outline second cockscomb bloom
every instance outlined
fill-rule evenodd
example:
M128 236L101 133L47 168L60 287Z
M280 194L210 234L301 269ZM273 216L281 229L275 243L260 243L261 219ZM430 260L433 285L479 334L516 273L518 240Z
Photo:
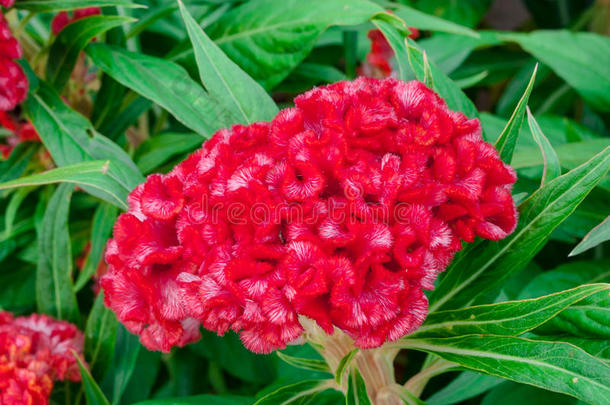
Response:
M152 175L129 195L130 210L119 217L107 249L108 272L102 279L107 304L130 331L139 335L147 348L165 351L198 339L200 325L221 335L230 330L238 332L246 348L262 354L281 348L302 335L300 315L313 319L329 334L337 327L353 338L356 347L373 348L413 332L425 319L428 304L423 289L432 289L437 275L444 270L463 241L472 242L476 236L497 241L512 232L516 225L516 210L510 191L516 179L514 171L500 160L494 147L482 140L479 121L449 110L442 99L420 82L363 78L315 89L295 98L295 107L281 111L274 120L218 131L204 146L166 175Z

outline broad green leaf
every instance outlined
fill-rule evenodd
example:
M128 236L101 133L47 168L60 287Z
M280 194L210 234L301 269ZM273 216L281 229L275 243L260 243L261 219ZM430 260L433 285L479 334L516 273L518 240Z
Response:
M129 192L138 184L145 180L129 156L119 146L100 134L96 133L91 124L87 119L67 106L50 86L40 81L39 89L36 94L29 96L24 105L27 116L32 121L44 144L52 156L55 163L60 167L93 160L108 160L112 163L107 168L108 177L115 182L122 189L121 196ZM110 199L108 194L84 185L84 190L100 198Z
M383 7L366 0L287 0L279 2L275 0L260 0L255 2L248 2L227 12L209 28L208 34L232 60L266 89L271 89L288 75L309 53L314 46L319 35L331 25L357 25L365 22L375 14L383 12Z
M62 89L68 81L78 59L80 53L93 38L113 28L135 20L130 18L119 16L100 16L92 16L78 20L73 23L67 25L58 35L51 47L47 64L46 77L49 82L57 89Z
M88 161L82 163L61 167L44 172L35 174L0 184L0 190L12 189L22 187L37 186L56 183L68 183L81 185L93 194L98 196L108 202L126 210L128 207L126 201L128 191L110 176L109 167L113 164L108 161Z
M119 47L96 43L90 43L86 49L87 55L92 59L93 63L120 83L169 111L176 119L202 136L209 137L218 129L231 126L231 120L226 111L201 88L197 83L192 80L184 69L177 64L154 57L127 51Z
M250 77L223 53L220 49L205 33L189 13L181 1L179 2L181 14L189 36L192 43L201 81L212 98L222 105L231 116L233 123L250 124L257 121L270 121L277 114L278 109L274 102L264 89L254 80Z
M229 374L245 381L256 383L261 385L271 383L276 377L276 361L275 356L269 355L261 355L255 354L245 348L242 343L238 335L234 333L228 333L221 337L214 333L202 329L202 339L196 343L189 346L193 351L206 358L217 363Z
M358 369L354 366L349 373L346 396L346 405L372 405L371 400L368 395L364 380Z
M110 404L82 361L78 354L73 350L72 353L77 361L81 376L85 394L86 399L88 405L110 405Z
M35 12L54 12L78 9L84 6L83 0L19 0L14 6L19 9L27 10ZM128 0L87 0L86 6L91 7L95 6L100 7L118 6L130 8L146 7L144 5L138 4Z
M586 196L597 184L606 173L610 164L610 146L579 167L549 182L539 189L519 206L520 215L517 230L500 242L482 241L470 246L455 260L430 297L430 313L442 309L451 309L463 306L482 293L498 285L511 274L523 268L536 253L543 247L552 231L573 212Z
M569 256L574 256L582 253L601 244L602 243L610 240L610 215L605 220L591 230L574 249L570 252Z
M290 356L279 351L276 351L277 356L285 362L295 367L314 371L331 373L328 364L323 360L300 358Z
M510 381L506 381L488 392L482 400L480 405L512 405L516 404L523 405L540 405L544 404L563 405L577 405L575 399L571 397L524 384L520 384Z
M610 66L610 38L593 33L581 32L570 32L566 30L541 30L526 34L510 33L503 36L506 40L515 41L535 57L547 65L571 86L582 95L585 100L598 110L606 112L610 111L610 94L607 90L610 86L610 77L607 73L607 66Z
M426 400L426 404L431 405L450 405L458 403L477 396L487 391L504 381L500 378L471 371L464 371L457 376L453 381L440 390L436 392Z
M126 330L124 326L118 325L117 334L113 363L108 371L102 384L102 388L108 397L112 399L112 404L116 405L120 403L123 394L133 374L138 356L140 350L144 350L140 344L138 336L130 333Z
M95 301L88 318L85 329L85 353L89 366L93 373L98 378L103 377L111 363L115 347L118 322L113 312L104 305L104 292L101 290Z
M423 325L414 332L410 337L446 337L473 334L489 334L517 336L533 329L547 321L565 309L594 294L602 292L610 293L610 284L593 284L578 287L538 298L469 307L461 309L435 312L430 314Z
M394 10L394 14L402 19L410 26L423 30L444 32L478 38L479 34L471 29L433 15L425 13L414 8L402 5L398 5L398 8Z
M423 52L413 41L406 39L403 30L399 31L396 27L397 22L393 19L391 23L386 14L377 15L372 22L381 30L394 51L396 60L399 70L399 79L406 81L416 78L421 81L425 81L425 70ZM461 111L470 117L474 117L478 114L474 105L455 83L431 61L429 61L429 74L434 85L434 89L440 96L444 98L450 109Z
M82 268L75 284L75 291L79 291L83 287L84 287L97 270L101 260L103 260L102 255L107 242L111 234L112 230L118 211L115 206L104 204L100 204L94 213L91 234L91 246L90 251Z
M524 118L528 100L534 85L538 64L534 69L527 87L506 126L494 144L495 148L498 150L500 158L504 161L510 164L512 160L514 151Z
M535 141L539 146L543 160L543 171L541 185L542 187L546 181L550 181L561 175L561 168L558 156L549 141L544 134L530 110L529 107L526 107L529 127Z
M606 338L601 339L597 338L590 338L576 337L564 335L558 336L531 336L531 339L537 340L552 341L566 342L578 347L595 357L604 362L610 366L610 345L608 345L608 339Z
M62 184L57 188L47 206L38 236L38 262L36 280L36 294L38 311L52 316L58 319L79 322L79 310L72 284L72 259L68 221L70 202L74 184Z
M476 85L477 84L486 77L488 76L489 72L488 70L484 70L480 72L469 77L464 78L456 80L455 81L456 85L461 89L463 89L471 87Z
M254 405L304 405L308 403L319 393L332 387L333 381L331 380L308 380L282 387L264 396L255 402Z
M152 137L148 139L138 148L135 158L136 164L143 173L149 173L160 166L165 163L174 156L193 151L202 145L202 137L193 133L164 133Z
M606 291L601 291L571 305L562 311L555 317L533 332L540 334L566 334L591 338L610 338L610 294ZM606 260L589 262L573 262L562 265L553 270L543 273L532 280L524 289L522 296L529 296L538 292L546 293L572 287L591 282L610 282L610 261Z
M469 27L476 27L480 21L488 11L493 0L463 0L459 1L435 0L421 0L416 3L418 9L427 13L432 14L444 19Z
M340 361L335 372L335 380L340 387L342 380L343 376L347 370L349 370L351 362L358 353L359 349L358 348L354 348L343 357Z
M246 397L230 395L210 395L206 394L204 395L200 395L176 398L169 398L155 399L139 402L135 405L215 405L252 405L252 399Z
M603 403L610 395L610 366L575 346L561 342L536 341L524 338L487 335L468 335L454 338L439 338L405 339L390 345L428 352L472 370L518 382L532 385L549 390L570 395L589 403Z

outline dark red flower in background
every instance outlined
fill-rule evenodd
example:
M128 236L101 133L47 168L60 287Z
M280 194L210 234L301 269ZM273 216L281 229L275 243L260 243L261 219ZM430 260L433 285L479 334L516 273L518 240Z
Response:
M28 404L37 405L48 404L54 381L61 380L80 381L80 374L77 363L72 351L82 355L83 345L83 335L75 326L67 322L56 320L48 316L36 314L15 318L8 312L0 311L0 404L14 405L21 404Z
M0 158L7 159L15 146L22 142L40 142L40 138L34 127L30 122L17 120L10 114L4 111L0 111L0 129L4 129L12 134L4 138L4 143L0 143Z
M514 171L500 160L494 147L482 140L479 121L449 110L443 100L420 82L362 78L315 89L295 98L296 107L283 110L271 121L219 130L204 146L166 175L152 175L129 195L129 212L119 216L107 248L108 273L102 278L107 303L131 332L139 334L147 348L165 351L199 338L199 325L223 335L228 330L238 331L246 348L263 354L278 349L299 337L303 331L298 316L313 318L329 334L335 326L349 334L360 348L371 348L399 338L419 327L427 314L427 301L422 289L431 289L438 273L444 270L463 240L470 242L477 236L498 241L516 226L516 211L510 192L516 179Z
M22 57L22 50L19 44L12 34L8 24L0 9L0 111L8 111L13 109L26 98L28 87L28 82L22 67L14 60ZM6 2L2 4L6 6L11 2Z
M51 29L54 36L60 33L67 25L76 21L90 16L95 15L101 14L101 10L98 6L78 9L73 11L71 16L67 11L62 11L56 14L52 20L51 25Z
M379 78L386 78L391 76L394 69L393 70L392 60L394 56L394 52L384 35L379 29L373 29L366 33L371 42L370 50L366 57L366 61L360 66L359 71L360 74L365 76ZM410 33L409 38L414 39L419 38L419 30L413 27L409 27Z
M1 5L6 8L9 8L13 6L15 0L0 0L0 5Z

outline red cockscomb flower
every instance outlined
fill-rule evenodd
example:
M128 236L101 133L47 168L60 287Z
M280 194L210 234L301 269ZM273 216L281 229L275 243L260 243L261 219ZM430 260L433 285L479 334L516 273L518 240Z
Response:
M341 82L309 91L295 99L296 107L283 110L273 120L219 131L196 152L166 175L152 175L129 195L129 212L120 216L107 247L108 272L102 279L107 304L130 331L137 333L148 348L165 351L198 338L199 325L223 335L228 330L238 331L245 346L256 353L268 353L299 337L303 330L298 316L310 317L330 334L336 326L350 335L358 347L371 348L401 337L419 327L427 313L427 301L422 289L431 289L438 273L444 270L463 240L471 242L476 236L496 240L505 237L516 226L516 211L510 192L516 179L514 171L500 160L493 146L483 141L479 121L450 110L436 94L421 83L360 78L352 82Z
M15 318L8 312L0 311L0 403L10 405L26 404L39 405L48 404L54 380L62 380L80 381L80 373L72 351L82 354L83 344L83 335L75 326L67 322L56 320L48 316L35 314Z
M0 5L8 9L9 8L13 6L15 0L0 0Z
M15 146L22 142L27 142L31 141L36 142L40 142L40 138L33 125L29 122L22 122L14 118L8 113L4 111L0 111L0 127L8 131L12 132L12 134L5 138L5 143L0 145L0 157L6 159L7 159Z
M8 111L13 109L26 98L28 86L28 81L22 68L14 60L22 57L22 50L19 44L12 34L8 24L0 9L0 111Z
M90 16L95 15L101 14L101 10L98 6L78 9L73 11L72 15L70 16L67 11L62 11L56 14L52 20L51 24L51 28L53 35L58 35L67 25L76 21Z
M392 59L394 56L394 52L384 35L379 29L372 29L367 33L367 37L371 40L370 52L366 55L366 60L359 69L359 73L365 76L379 78L385 78L391 76L393 71L392 63ZM414 39L419 38L419 30L413 27L409 27L410 33L409 38Z

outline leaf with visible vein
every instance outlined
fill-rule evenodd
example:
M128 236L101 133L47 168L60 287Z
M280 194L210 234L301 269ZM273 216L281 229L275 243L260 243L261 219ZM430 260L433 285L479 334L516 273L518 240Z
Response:
M72 258L70 240L68 229L68 221L70 202L74 184L61 184L53 194L46 209L38 235L38 262L36 276L36 287L37 307L39 312L48 314L58 319L73 322L79 322L79 311L72 283Z
M504 129L494 144L495 148L498 150L500 158L505 162L510 164L512 160L514 151L524 118L527 105L531 92L534 86L538 64L534 68L534 69L529 82L524 93L518 103Z
M610 397L610 366L575 346L564 342L551 342L532 340L523 338L488 335L469 335L449 338L439 338L405 339L389 345L396 347L406 348L428 352L472 370L518 382L532 385L545 389L570 395L589 403L600 404Z
M221 104L232 115L233 123L250 124L257 121L270 121L277 114L278 109L274 102L264 89L223 53L220 49L205 33L189 13L180 0L180 10L190 38L192 43L201 81L212 98Z
M85 354L88 359L88 363L93 374L100 378L104 375L111 363L114 351L118 326L118 322L113 312L104 305L104 291L100 291L99 295L96 298L86 323L85 332Z
M408 337L446 337L473 334L488 334L517 336L533 329L552 318L565 309L594 294L604 291L608 293L610 289L610 284L590 284L538 298L469 307L461 309L435 312L429 315L423 325Z
M543 172L541 182L541 186L545 184L546 181L550 181L561 175L561 168L558 156L549 141L544 134L530 110L529 107L526 107L529 127L533 137L540 149L543 160Z
M82 0L20 0L13 5L16 8L40 13L45 12L50 12L67 11L82 8L84 5ZM119 6L129 8L145 8L145 5L135 3L129 0L87 0L86 7L102 7Z
M577 246L570 252L568 256L571 257L580 254L605 242L610 240L610 216L608 216L599 224L589 231Z
M331 388L332 380L307 380L282 387L264 396L254 403L254 405L304 405L311 401L315 396L321 392Z
M279 351L275 352L279 358L285 362L295 367L303 369L321 372L331 373L328 364L323 360L311 359L303 358L299 358L287 355Z

